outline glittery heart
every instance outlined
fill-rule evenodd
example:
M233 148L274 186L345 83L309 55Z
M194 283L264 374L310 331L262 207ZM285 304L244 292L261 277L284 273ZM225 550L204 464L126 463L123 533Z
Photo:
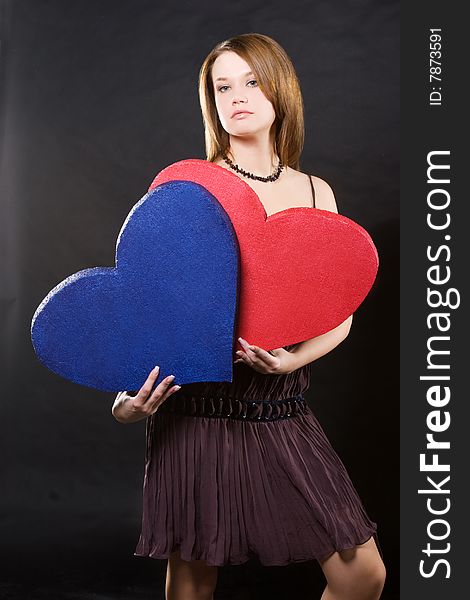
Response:
M39 359L52 371L76 383L106 391L138 390L156 364L161 367L157 383L170 374L175 374L174 383L180 384L203 381L232 381L234 335L239 267L239 249L231 222L217 200L204 188L196 183L179 181L166 183L149 191L132 209L121 229L116 246L116 266L85 269L72 275L53 288L37 308L32 320L31 334L34 348Z
M241 255L239 310L236 335L267 350L293 344L322 334L337 326L356 310L370 291L378 271L378 255L371 237L360 225L348 218L330 211L307 207L293 207L268 216L260 199L250 186L234 173L216 164L198 159L188 159L172 164L157 175L149 189L169 180L193 181L202 185L217 198L229 216L237 236Z

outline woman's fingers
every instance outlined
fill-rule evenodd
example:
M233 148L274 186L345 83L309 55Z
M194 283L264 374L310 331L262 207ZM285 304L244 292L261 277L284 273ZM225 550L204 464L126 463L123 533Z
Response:
M149 374L146 380L136 395L135 400L137 405L144 404L148 398L153 388L153 386L158 376L159 372L159 366L156 366Z
M275 362L275 357L269 352L263 349L256 346L251 346L252 351L255 355L256 356L261 359L268 364L274 364Z
M249 359L253 362L261 361L269 366L273 366L276 362L275 357L267 351L257 346L248 344L243 338L238 338L247 355Z
M152 393L152 390L161 369L157 365L150 373L140 390L135 398L137 405L141 405L154 404L155 401L159 401L165 398L172 393L179 390L181 386L175 386L171 387L174 379L173 375L168 376L160 382Z
M238 338L238 339L244 350L244 353L240 354L243 359L248 360L248 364L252 364L253 360L256 360L256 356L255 354L251 349L249 344L242 338Z
M155 404L155 403L159 404L163 402L170 395L175 392L179 390L181 386L172 386L174 380L174 376L170 375L163 379L156 388L151 396L148 401L150 403Z
M267 351L257 346L248 344L243 338L237 338L245 351L237 351L236 354L240 358L234 362L242 361L254 369L262 373L269 374L278 372L279 367L281 363L281 357L275 354L279 350L284 352L284 348Z

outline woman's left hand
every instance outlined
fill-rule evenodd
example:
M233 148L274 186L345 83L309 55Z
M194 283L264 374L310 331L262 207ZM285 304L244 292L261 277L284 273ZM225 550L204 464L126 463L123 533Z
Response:
M251 345L242 338L237 339L245 350L235 352L239 358L233 362L235 363L243 362L258 372L266 374L286 374L294 371L293 362L293 358L292 354L283 348L274 349L269 352L257 346Z

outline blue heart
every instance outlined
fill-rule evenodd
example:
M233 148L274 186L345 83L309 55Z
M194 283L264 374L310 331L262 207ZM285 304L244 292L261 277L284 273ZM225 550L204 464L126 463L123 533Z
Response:
M231 381L239 276L239 249L236 235L229 217L215 197L199 184L187 181L170 181L155 188L144 196L132 209L122 227L116 245L116 266L85 269L70 276L52 289L37 308L32 320L31 333L34 349L40 361L52 371L76 383L106 391L139 390L153 367L160 365L160 372L156 385L167 375L175 374L175 384L205 381Z

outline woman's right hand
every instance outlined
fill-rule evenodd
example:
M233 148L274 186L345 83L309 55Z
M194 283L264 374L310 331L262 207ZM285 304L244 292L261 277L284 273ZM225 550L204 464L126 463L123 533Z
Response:
M170 375L161 381L151 394L153 385L159 374L159 368L157 365L150 373L147 379L138 392L136 396L129 395L126 391L118 393L112 408L112 415L121 423L131 423L139 421L146 418L158 410L161 404L172 394L179 390L181 386L172 386L174 376Z

